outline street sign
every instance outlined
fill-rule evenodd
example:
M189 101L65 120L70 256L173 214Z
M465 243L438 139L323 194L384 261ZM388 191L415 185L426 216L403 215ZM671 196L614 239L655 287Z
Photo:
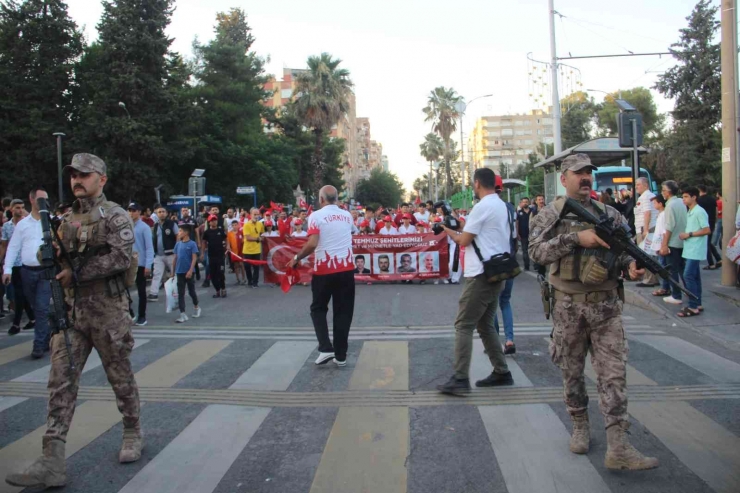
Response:
M255 194L255 187L253 186L241 186L236 188L236 193L240 195Z

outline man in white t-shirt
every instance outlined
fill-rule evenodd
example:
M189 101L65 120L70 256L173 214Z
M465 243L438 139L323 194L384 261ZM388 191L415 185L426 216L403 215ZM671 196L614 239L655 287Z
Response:
M352 245L352 233L353 219L349 212L337 206L338 193L335 187L326 185L319 191L319 199L321 208L310 215L308 229L308 240L303 248L288 265L293 269L303 259L315 251L315 262L312 280L312 294L311 315L319 345L319 355L314 364L321 365L333 359L337 366L345 366L348 343L348 336L353 316L355 293L354 269ZM327 313L330 299L333 304L333 345L328 334Z
M417 225L420 222L428 223L430 216L430 212L426 210L426 204L421 202L418 206L418 210L413 214L417 221Z
M635 212L635 218L636 244L645 250L648 254L652 255L652 249L647 247L643 248L643 242L647 239L649 244L651 242L655 229L658 213L652 200L655 195L649 188L649 180L645 177L639 177L636 182L636 190L639 195ZM651 287L659 285L657 276L648 270L646 270L642 281L636 285L639 287Z
M455 374L445 383L436 388L444 394L464 395L470 391L469 372L472 357L473 331L477 328L493 368L492 375L475 383L477 387L487 387L513 385L513 379L506 362L499 337L495 330L493 321L498 305L499 296L504 286L504 281L489 283L485 277L483 265L476 249L484 261L500 253L511 253L509 215L506 205L495 192L497 178L490 168L480 168L475 171L473 188L476 199L480 200L468 215L462 233L445 228L445 232L458 245L465 247L464 262L464 283L459 302L459 308L455 323L455 353L454 360Z

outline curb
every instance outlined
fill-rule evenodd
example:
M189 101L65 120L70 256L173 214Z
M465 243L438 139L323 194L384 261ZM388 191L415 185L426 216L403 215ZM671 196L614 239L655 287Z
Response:
M650 311L659 315L668 317L672 314L661 306L648 299L638 292L625 287L625 303L635 306L642 309Z

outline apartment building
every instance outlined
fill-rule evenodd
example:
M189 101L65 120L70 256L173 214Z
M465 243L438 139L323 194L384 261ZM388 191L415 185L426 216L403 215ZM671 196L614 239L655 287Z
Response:
M541 110L533 110L527 114L521 114L490 116L484 116L478 119L469 135L466 152L466 161L470 162L472 168L488 167L505 176L519 165L527 161L529 154L539 154L539 143L551 144L554 142L552 126L552 115Z

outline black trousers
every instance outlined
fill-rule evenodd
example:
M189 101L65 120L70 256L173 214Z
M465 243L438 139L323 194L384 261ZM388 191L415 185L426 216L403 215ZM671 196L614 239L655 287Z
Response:
M319 345L319 352L333 353L338 361L345 361L348 347L348 337L353 316L355 297L355 283L353 270L339 273L324 275L313 275L312 280L312 291L313 299L310 309L315 331ZM333 342L329 339L327 317L329 300L333 304Z
M178 300L179 310L181 313L185 313L185 287L186 285L194 306L198 306L198 300L195 288L194 279L194 275L187 279L185 274L177 274Z
M21 273L21 267L12 267L11 281L14 288L14 302L15 308L13 321L13 325L19 326L22 318L22 313L25 309L29 321L35 321L35 315L30 303L26 302Z
M260 268L259 265L245 263L245 267L248 285L256 286L258 285ZM261 260L261 254L244 254L242 258L253 260Z
M527 270L529 270L530 263L530 259L528 251L529 244L529 240L528 236L522 236L521 241L521 245L524 267Z
M147 287L146 282L145 267L139 266L137 270L136 280L136 284L138 295L138 321L146 320L147 294Z
M710 235L706 238L708 238L707 245L707 261L710 266L714 265L716 260L717 263L722 260L722 258L716 246L712 243L711 239L714 233L715 227L713 224L710 229Z
M212 284L217 293L221 290L225 289L225 260L223 256L218 256L216 257L209 257L209 271Z

